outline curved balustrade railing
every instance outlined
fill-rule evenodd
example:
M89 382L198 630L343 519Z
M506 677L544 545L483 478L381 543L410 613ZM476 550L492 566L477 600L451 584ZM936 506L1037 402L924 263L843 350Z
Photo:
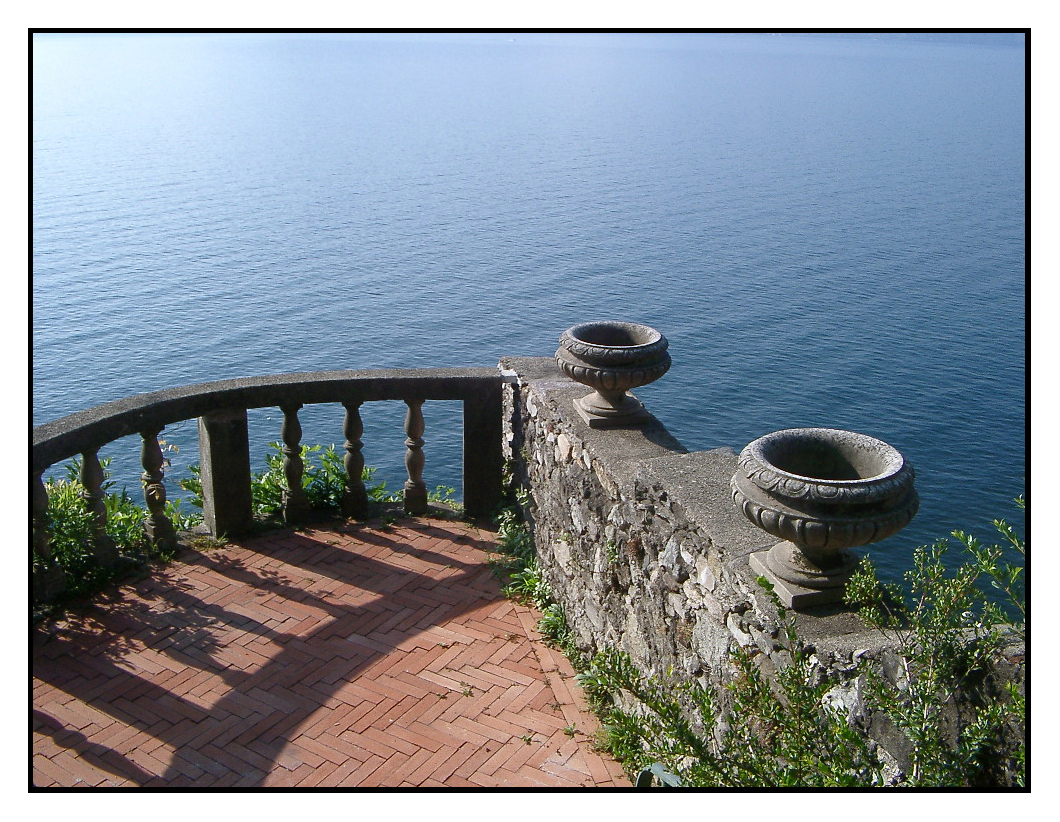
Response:
M281 429L287 490L283 499L283 516L289 523L305 519L309 505L302 490L301 429L297 413L305 404L340 403L344 406L346 488L342 513L353 517L367 512L368 496L362 481L363 467L360 408L364 402L395 400L407 403L405 510L416 515L427 510L422 403L427 400L463 401L463 495L465 511L471 516L485 516L502 500L502 378L496 368L441 368L311 372L219 381L137 395L82 411L34 428L31 464L33 524L33 550L44 560L50 557L46 525L47 493L42 477L50 466L80 454L86 501L93 515L96 538L92 550L102 562L113 562L117 555L105 535L106 517L98 452L106 444L134 433L142 436L142 479L147 512L143 526L150 540L171 545L177 540L173 525L164 512L166 497L162 454L157 437L167 425L197 417L199 425L200 461L205 523L212 534L234 536L245 532L252 523L247 409L278 406L284 415Z

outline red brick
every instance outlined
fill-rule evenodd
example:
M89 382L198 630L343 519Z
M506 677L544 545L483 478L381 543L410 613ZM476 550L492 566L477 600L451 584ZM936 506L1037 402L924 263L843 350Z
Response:
M435 752L447 745L453 745L453 739L442 734L427 726L417 723L410 728L395 722L387 727L384 732L388 737L397 737L419 748L423 748Z
M35 785L40 786L47 784L56 784L64 786L72 786L75 777L65 768L51 759L42 755L33 755L33 781Z
M92 720L87 717L83 714L68 707L69 703L65 705L58 702L50 702L42 707L41 712L57 720L57 725L75 728L79 730L87 727L92 724Z
M168 768L168 762L149 754L140 748L135 748L125 753L125 757L149 773L158 776L165 774ZM168 760L170 757L166 755L165 759Z
M297 787L301 788L309 788L318 787L341 767L329 761L325 761L313 768L311 773L302 780Z
M419 677L438 686L450 694L454 693L460 695L465 686L461 684L461 680L456 672L447 670L443 673L432 671L422 671Z
M229 773L228 768L214 759L199 751L191 748L181 748L174 753L174 768L179 767L177 763L180 759L189 766L198 768L210 777L215 779Z
M69 622L51 642L34 642L34 708L46 717L34 735L34 774L38 785L73 784L75 768L88 785L140 784L167 787L354 786L628 785L619 766L591 751L589 738L566 739L561 726L575 716L579 729L592 726L568 662L540 644L531 645L537 613L500 597L498 584L485 564L491 534L458 524L414 522L384 534L352 523L341 531L282 532L173 565L166 572L104 597L90 619ZM121 646L120 662L103 655ZM463 697L464 682L472 685L473 696ZM531 746L517 737L533 733ZM65 746L87 752L75 757ZM559 714L547 706L562 702ZM244 584L256 576L260 587Z
M569 725L562 718L539 711L533 710L525 710L518 713L510 711L502 711L495 716L499 719L515 724L525 725L527 729L547 737Z
M434 778L444 783L453 778L454 772L469 759L479 749L475 745L468 743L464 743L450 753L448 757L434 768L432 775Z
M358 782L358 787L395 787L400 784L404 777L409 757L399 753L388 757L370 774Z
M295 787L312 773L312 768L306 764L301 764L295 770L291 771L281 767L272 770L260 784L265 787Z
M300 735L289 743L287 750L293 747L297 749L299 757L306 761L307 755L314 754L317 760L316 767L320 767L325 759L335 765L342 765L349 757L323 742L304 735Z
M355 735L357 744L369 751L388 758L395 752L400 752L406 756L412 756L421 751L421 747L397 736L378 729L374 727L370 727Z

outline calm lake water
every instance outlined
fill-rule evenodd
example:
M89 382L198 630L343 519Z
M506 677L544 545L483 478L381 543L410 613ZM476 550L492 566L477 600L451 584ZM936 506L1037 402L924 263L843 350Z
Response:
M908 529L871 550L888 575L899 575L912 549L960 527L990 538L995 515L1023 525L1010 499L1025 491L1025 65L1021 36L915 38L832 35L37 35L33 44L33 424L131 394L223 378L320 369L492 365L503 355L551 356L563 329L587 319L614 318L651 324L669 337L673 368L638 395L690 450L742 445L771 430L802 426L843 427L879 437L898 447L917 468L922 510ZM404 481L402 403L366 406L365 457L393 487ZM427 484L459 485L459 411L449 403L427 403ZM341 443L342 408L303 410L304 442ZM167 428L176 478L198 459L195 423ZM138 444L127 438L108 449L117 481L138 494ZM256 464L279 435L279 411L251 412Z

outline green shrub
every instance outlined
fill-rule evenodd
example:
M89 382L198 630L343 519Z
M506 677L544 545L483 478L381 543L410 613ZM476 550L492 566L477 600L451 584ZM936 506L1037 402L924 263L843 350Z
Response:
M438 485L434 491L428 493L428 498L429 502L439 504L446 507L452 511L452 515L456 517L462 517L464 514L464 508L463 504L455 500L456 489L451 486L446 486Z
M541 574L536 558L532 558L521 570L514 570L510 572L509 581L503 590L506 596L515 600L530 603L542 610L554 601L551 587Z
M346 472L342 457L338 454L334 445L323 448L319 445L302 445L301 456L303 462L302 487L313 510L324 512L336 512L340 510L346 483ZM251 497L254 516L264 519L275 518L282 514L284 492L287 486L284 464L283 444L277 441L269 444L271 452L266 455L266 469L251 475ZM401 500L387 492L385 481L373 482L374 468L365 467L361 475L370 501L387 502ZM180 486L191 493L191 503L200 508L203 504L200 466L195 464L189 467L191 476L180 481ZM313 458L319 453L319 462Z
M1005 544L985 547L964 532L953 532L972 559L950 576L943 565L944 543L917 549L905 588L882 584L867 561L848 585L848 599L865 619L883 633L897 653L902 680L897 688L866 660L859 661L854 677L863 677L867 712L885 716L909 741L910 765L899 784L911 787L951 787L997 785L1010 773L1018 786L1025 782L1025 700L1015 682L992 686L994 672L1008 645L1026 638L1022 564L1003 561L1005 554L1025 556L1025 544L1002 519L994 522ZM717 694L693 681L646 677L619 651L598 652L578 677L603 726L601 743L644 785L654 776L664 784L704 787L864 787L885 785L893 776L860 726L827 698L834 683L819 681L796 633L796 620L777 603L790 663L767 680L749 653L736 651L730 686ZM984 582L1007 599L998 605L983 593Z
M604 725L602 745L634 776L650 769L666 773L668 784L695 787L845 787L883 784L882 765L872 754L867 739L825 700L828 684L813 684L809 660L794 635L794 622L789 618L785 623L792 663L777 673L772 688L750 654L741 651L734 654L735 676L727 689L731 704L724 715L712 690L692 681L648 677L639 672L626 654L609 649L597 654L578 678ZM624 708L613 697L623 691L636 707Z
M314 462L313 455L321 452L321 445L308 446L304 444L301 448L301 457L303 462L302 489L306 494L311 508L320 511L336 511L340 509L342 497L345 487L345 469L332 444L321 455L319 464ZM282 511L283 495L288 483L283 468L284 462L283 445L279 442L272 442L269 447L274 451L266 456L266 471L252 475L251 487L252 503L256 515L266 517L279 515Z
M490 556L488 563L506 586L514 583L518 586L519 582L514 579L516 575L525 572L530 565L536 562L536 555L533 537L518 511L512 508L504 508L497 514L496 521L498 527L497 536L498 553Z
M84 496L85 490L80 480L81 459L76 457L65 466L65 478L51 478L44 484L49 496L45 522L49 535L49 546L53 563L62 569L66 582L63 598L74 598L94 593L111 581L128 572L131 562L120 562L112 568L98 563L90 548L94 535L94 517L88 509ZM147 540L142 526L148 511L130 497L126 490L116 491L109 470L109 458L100 461L104 474L102 488L106 513L106 534L114 543L120 556L133 562L165 561L172 557ZM178 530L187 530L199 520L195 516L183 514L179 502L166 502L165 512ZM47 560L34 554L33 565L35 571L42 569Z
M865 670L871 702L912 742L911 767L906 779L911 786L964 786L995 780L1000 768L1014 772L1019 786L1025 781L1025 744L1019 743L1007 751L1003 740L1025 726L1025 698L1014 681L995 687L992 672L1009 645L1025 642L1025 597L1023 563L1002 560L1007 549L1025 559L1025 543L1003 519L993 523L1007 545L986 547L962 531L953 532L971 558L952 575L946 574L943 558L948 548L945 540L915 550L913 568L904 575L908 589L880 582L871 563L865 561L848 586L847 597L863 617L883 633L898 652L904 687L892 688L874 669ZM959 709L965 717L953 730L947 717ZM986 596L983 583L1002 595L1001 602ZM1023 508L1022 496L1015 501Z
M569 628L563 608L555 601L551 586L542 574L538 564L533 536L517 508L503 508L497 516L498 534L498 553L490 556L488 562L503 583L505 596L532 605L543 613L537 626L546 642L562 651L577 669L583 667L584 661L577 646L574 631Z

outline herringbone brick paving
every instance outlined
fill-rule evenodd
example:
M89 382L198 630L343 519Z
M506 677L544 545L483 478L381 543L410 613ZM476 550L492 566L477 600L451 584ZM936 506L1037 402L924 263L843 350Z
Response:
M33 642L33 783L37 786L263 787L629 787L621 767L592 747L596 721L583 701L568 660L542 643L534 609L506 600L486 561L492 535L461 522L407 519L388 529L357 523L326 529L286 531L203 552L186 549L175 563L149 577L99 597L85 610L36 631Z

